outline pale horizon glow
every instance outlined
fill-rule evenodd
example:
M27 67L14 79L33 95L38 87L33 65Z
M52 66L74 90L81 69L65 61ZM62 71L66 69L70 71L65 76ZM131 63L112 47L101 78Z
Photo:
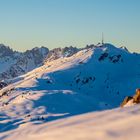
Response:
M15 50L24 51L32 48L38 46L45 46L50 49L60 47L73 46L80 47L84 47L88 44L96 44L101 41L103 31L105 38L105 42L109 42L119 47L121 46L125 46L131 51L140 52L140 38L139 40L140 32L140 27L139 29L140 21L140 0L19 0L0 0L1 4L0 13L0 43L2 43L9 46Z

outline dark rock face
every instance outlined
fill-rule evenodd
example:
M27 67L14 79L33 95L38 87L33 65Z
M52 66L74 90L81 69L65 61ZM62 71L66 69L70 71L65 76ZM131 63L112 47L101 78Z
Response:
M132 101L132 103L137 104L139 104L140 102L140 89L136 89L136 92L134 96L133 97L129 96L127 96L124 100L121 105L121 107L124 107L131 99Z
M101 61L106 60L104 59L108 57L108 53L103 53L99 58L98 60Z
M102 54L98 59L100 61L105 61L103 60L108 59L110 62L115 63L119 62L123 62L122 56L121 55L117 55L109 56L110 55L106 52Z
M120 59L122 63L123 60L121 59L121 55L113 55L115 56L110 56L109 58L112 63L116 63L120 61Z
M7 86L7 84L3 82L0 82L0 89L1 89Z

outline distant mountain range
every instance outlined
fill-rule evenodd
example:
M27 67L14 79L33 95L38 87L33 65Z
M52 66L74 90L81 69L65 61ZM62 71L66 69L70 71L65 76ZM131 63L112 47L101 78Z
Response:
M22 53L23 52L14 51L9 47L2 44L0 44L0 80L3 80L13 78L26 73L44 64L44 62L49 61L51 61L57 59L61 57L69 57L75 53L79 51L80 50L76 48L71 46L72 47L58 48L51 50L47 49L49 48L43 47L39 47L41 48L36 47L30 50L28 50Z

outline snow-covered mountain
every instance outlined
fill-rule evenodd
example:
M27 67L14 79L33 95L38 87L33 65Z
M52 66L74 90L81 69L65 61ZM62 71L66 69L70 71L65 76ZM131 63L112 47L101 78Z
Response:
M48 61L45 61L43 65L31 71L24 75L11 79L7 80L10 84L4 88L0 90L0 117L1 115L0 124L0 133L1 138L5 139L9 139L10 134L9 130L11 130L11 133L15 132L12 138L18 136L17 132L19 129L19 133L23 130L23 134L29 131L23 128L27 128L29 124L33 124L35 128L36 125L40 123L44 123L43 128L40 129L46 131L47 128L44 128L49 121L89 112L116 108L114 107L119 107L125 96L132 95L136 91L134 90L140 86L140 55L135 53L130 53L127 49L121 48L117 48L110 44L104 44L96 46L87 47L78 51L76 50L72 55L68 56L59 57L56 59L52 59ZM38 129L33 129L34 132L30 131L32 134L36 133L40 130ZM27 139L34 139L30 135ZM74 123L78 123L72 121L72 128ZM118 124L114 124L113 127L114 127ZM114 110L112 112L119 112ZM129 111L124 112L127 114ZM61 52L60 50L55 52ZM97 116L101 118L101 115ZM124 123L120 123L121 126ZM51 136L50 139L54 139ZM49 126L52 128L54 126ZM108 117L105 119L109 119ZM91 118L91 122L93 121ZM55 128L59 128L59 126Z

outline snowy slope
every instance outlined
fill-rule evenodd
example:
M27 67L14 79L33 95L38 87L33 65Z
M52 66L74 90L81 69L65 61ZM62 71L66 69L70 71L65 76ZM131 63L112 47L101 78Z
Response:
M80 139L87 140L131 140L136 139L134 140L139 140L140 134L139 135L140 123L139 119L140 117L140 105L128 108L123 108L106 111L89 113L59 120L51 122L43 123L40 121L30 122L21 124L18 128L15 128L10 131L4 131L6 132L0 134L0 138L3 140L3 139L10 140L16 139L17 140L48 140L82 140Z
M0 128L1 136L6 139L7 137L3 135L11 134L9 132L17 131L16 133L21 133L23 127L27 128L30 123L35 125L39 122L47 123L54 120L84 113L114 108L114 107L118 107L126 95L132 95L139 86L140 80L140 74L139 70L140 66L140 55L131 53L126 50L127 49L117 48L110 44L105 44L102 46L94 47L90 48L86 48L69 57L61 57L57 59L52 61L48 61L42 66L33 70L24 75L18 77L14 79L8 80L11 84L0 91L0 117L1 115L0 124ZM112 116L116 112L120 112L121 111L112 111ZM25 132L28 132L28 129L25 129ZM102 113L107 117L105 112ZM125 113L129 112L129 108ZM21 127L21 131L17 129ZM32 131L36 132L36 129ZM81 115L81 120L83 119ZM112 119L114 119L114 115ZM28 135L32 135L32 133Z

